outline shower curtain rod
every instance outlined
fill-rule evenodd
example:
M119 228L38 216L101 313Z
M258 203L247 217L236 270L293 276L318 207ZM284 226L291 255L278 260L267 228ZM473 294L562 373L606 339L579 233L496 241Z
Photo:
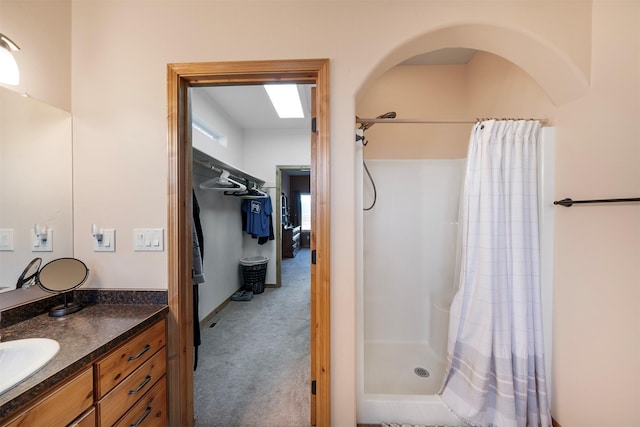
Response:
M538 119L504 118L479 118L472 121L468 120L438 120L420 119L416 119L374 118L356 118L356 123L365 124L388 123L392 123L405 124L409 123L418 124L472 124L486 120L537 120L542 124L546 124L548 119Z

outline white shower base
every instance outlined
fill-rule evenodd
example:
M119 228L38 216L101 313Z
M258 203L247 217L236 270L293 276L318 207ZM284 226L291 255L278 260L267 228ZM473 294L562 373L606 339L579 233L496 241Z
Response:
M416 424L424 424L427 419L429 424L453 426L465 426L445 406L435 393L439 390L444 374L444 362L437 357L428 343L406 342L379 342L365 342L364 379L365 377L364 394L360 396L358 407L358 423L379 423L386 422ZM414 368L423 368L429 371L429 375L426 379L415 374Z
M439 390L443 377L445 367L443 361L439 360L427 343L401 342L365 342L365 393L380 394L410 394L427 395L434 394ZM429 373L429 377L420 377L414 372L414 368L425 368Z

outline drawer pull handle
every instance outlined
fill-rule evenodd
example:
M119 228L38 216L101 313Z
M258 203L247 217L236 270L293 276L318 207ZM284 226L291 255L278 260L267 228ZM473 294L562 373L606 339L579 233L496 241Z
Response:
M147 375L144 381L134 390L131 390L127 393L130 395L134 394L138 392L148 384L152 377L149 375Z
M150 349L151 349L151 345L150 344L146 344L145 348L139 353L135 356L130 356L128 359L128 361L132 361L137 359Z
M135 424L131 424L130 427L136 427L138 426L145 420L147 416L151 413L152 409L149 405L146 409L145 413L142 416Z

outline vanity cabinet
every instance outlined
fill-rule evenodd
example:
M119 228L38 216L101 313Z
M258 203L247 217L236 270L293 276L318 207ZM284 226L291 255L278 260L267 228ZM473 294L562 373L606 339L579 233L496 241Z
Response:
M15 418L3 426L10 427L44 427L73 425L75 420L81 417L86 410L92 407L94 401L93 386L93 368L88 367L75 377L58 387L27 407Z
M166 320L162 319L130 338L85 368L81 372L28 405L7 423L0 422L0 427L108 427L115 426L166 427Z
M123 424L141 426L166 426L166 342L165 321L162 320L129 340L95 363L96 389L96 405L98 425L102 427Z
M293 258L300 249L301 229L300 225L295 227L284 227L282 231L282 258Z

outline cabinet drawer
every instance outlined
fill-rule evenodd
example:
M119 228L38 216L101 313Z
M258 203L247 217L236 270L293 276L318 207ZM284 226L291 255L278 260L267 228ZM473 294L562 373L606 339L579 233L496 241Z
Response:
M88 411L79 417L71 424L67 427L97 427L96 420L96 412L94 408L93 408Z
M162 377L138 402L131 410L126 413L115 426L118 427L128 427L132 426L139 427L166 427L166 377Z
M93 374L90 367L72 380L46 396L33 405L29 407L19 416L5 426L12 427L24 426L35 427L66 426L72 422L82 413L92 406L93 402Z
M140 334L134 337L119 347L107 356L95 364L97 383L97 397L101 398L115 386L155 354L160 349L165 346L165 320L163 319Z
M98 413L102 426L111 426L133 405L160 379L164 377L166 370L166 346L158 352L124 380L119 384L102 399L97 403Z

